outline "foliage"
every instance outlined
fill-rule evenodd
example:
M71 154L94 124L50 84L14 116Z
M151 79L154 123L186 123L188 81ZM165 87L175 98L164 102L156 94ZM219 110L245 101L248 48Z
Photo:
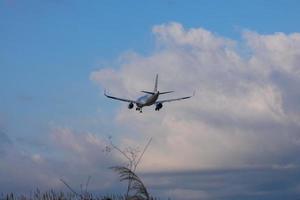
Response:
M2 193L2 195L0 192L0 200L128 200L126 196L118 194L98 195L93 195L92 193L88 193L84 198L76 195L72 192L68 193L60 191L61 192L57 192L53 190L42 192L38 189L36 189L36 190L29 195L30 196L23 195L19 195L12 193L6 194ZM149 198L152 200L158 200L157 198L151 197Z
M132 171L129 168L125 167L112 167L113 170L119 173L120 179L120 181L122 181L126 180L131 181L130 184L128 195L128 199L133 200L148 200L150 199L149 194L145 186L139 177Z
M112 142L112 138L111 137L109 138L110 142L110 146L107 146L107 150L111 151L111 149L114 149L118 151L127 161L127 165L124 167L112 167L112 170L113 169L119 173L121 177L121 181L127 180L128 181L127 188L126 197L128 200L130 196L131 198L136 197L138 197L135 195L140 194L144 194L139 198L144 200L146 196L147 198L145 199L149 199L149 195L141 180L135 173L136 170L144 155L150 144L152 140L152 138L151 137L145 146L144 145L143 151L141 151L137 148L127 147L129 148L124 149L124 150L120 148ZM133 191L131 190L136 190L137 194L132 196L129 194ZM142 193L139 193L140 188L141 190ZM147 194L147 196L143 195Z

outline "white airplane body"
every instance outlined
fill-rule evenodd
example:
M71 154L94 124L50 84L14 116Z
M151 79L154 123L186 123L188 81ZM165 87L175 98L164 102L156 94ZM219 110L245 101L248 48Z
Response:
M128 108L131 109L134 107L134 103L136 106L136 110L141 112L142 114L142 108L146 106L156 105L155 110L158 111L163 107L162 103L176 101L190 98L193 96L189 96L178 98L162 100L158 100L159 95L165 94L173 92L174 91L160 92L157 90L158 82L158 75L156 75L155 82L155 84L153 92L144 91L140 91L147 94L145 95L140 97L136 100L133 100L107 95L106 90L104 93L105 96L112 99L121 101L128 102L129 103Z

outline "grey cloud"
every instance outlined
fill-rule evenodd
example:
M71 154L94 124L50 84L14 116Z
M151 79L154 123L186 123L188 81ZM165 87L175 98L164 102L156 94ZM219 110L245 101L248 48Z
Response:
M298 76L294 74L287 73L281 72L275 70L271 73L270 77L271 81L275 84L281 89L283 98L283 106L285 111L289 113L291 112L294 113L299 114L300 112L299 102L300 96L300 89L299 91L300 80Z
M4 131L0 130L0 144L9 144L13 142L11 140L8 136Z
M0 155L5 153L7 148L11 145L12 145L12 141L8 136L3 130L0 130Z
M117 183L118 177L112 171L108 169L111 166L117 165L123 162L118 156L113 153L110 154L103 152L106 144L101 138L94 134L85 132L78 133L70 129L59 127L52 131L50 138L45 136L48 143L44 143L47 147L48 151L38 150L35 148L42 148L33 143L37 147L32 149L25 145L23 140L16 140L14 145L8 148L1 160L0 181L1 192L14 192L26 194L37 187L42 190L56 189L57 190L66 190L65 185L58 179L62 178L76 189L80 191L80 184L84 184L87 178L91 175L92 179L89 187L89 191L93 191L105 193L109 191L117 191L119 188L112 185Z
M280 169L265 167L259 167L255 168L227 169L215 170L184 171L143 174L146 181L154 193L163 194L172 198L173 199L182 199L183 197L177 193L172 193L175 191L198 191L202 191L206 194L200 199L280 199L296 199L299 195L299 167ZM193 197L186 195L183 199L199 199L199 196Z

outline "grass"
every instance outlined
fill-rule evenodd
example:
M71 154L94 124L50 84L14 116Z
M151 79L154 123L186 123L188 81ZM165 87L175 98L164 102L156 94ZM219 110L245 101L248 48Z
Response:
M70 192L61 192L63 191L58 192L51 190L46 192L42 192L38 189L36 189L33 193L28 196L24 195L17 195L13 193L6 194L2 193L0 196L0 200L126 200L126 199L125 195L118 194L98 195L94 195L90 193L87 193L81 196L81 197ZM159 198L154 197L150 197L150 200L159 200ZM138 199L131 199L134 200L140 200Z
M148 193L147 189L143 183L139 176L136 175L133 171L126 167L122 167L112 167L111 169L118 173L121 181L127 181L128 187L126 195L119 195L114 194L108 195L95 195L91 193L86 189L84 192L78 193L71 188L65 181L61 179L61 180L69 190L71 192L57 192L52 190L45 192L41 192L38 188L32 193L28 196L24 195L15 195L14 193L4 194L2 193L0 196L0 200L157 200L160 198L153 197ZM86 188L89 182L90 178L89 176L87 183Z

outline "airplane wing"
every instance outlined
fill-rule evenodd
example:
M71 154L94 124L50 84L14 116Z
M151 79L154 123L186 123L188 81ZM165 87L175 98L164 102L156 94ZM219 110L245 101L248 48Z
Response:
M172 99L168 99L164 100L156 101L158 103L162 103L176 101L187 99L193 97L191 96L186 96L188 97L184 97Z
M176 101L187 99L193 97L195 95L195 91L194 91L192 96L188 96L179 98L170 99L155 101L158 103L162 103Z
M134 103L138 103L137 102L136 100L133 100L122 98L111 96L106 93L106 91L104 91L104 95L109 98L116 100L127 102L132 103L130 102Z

